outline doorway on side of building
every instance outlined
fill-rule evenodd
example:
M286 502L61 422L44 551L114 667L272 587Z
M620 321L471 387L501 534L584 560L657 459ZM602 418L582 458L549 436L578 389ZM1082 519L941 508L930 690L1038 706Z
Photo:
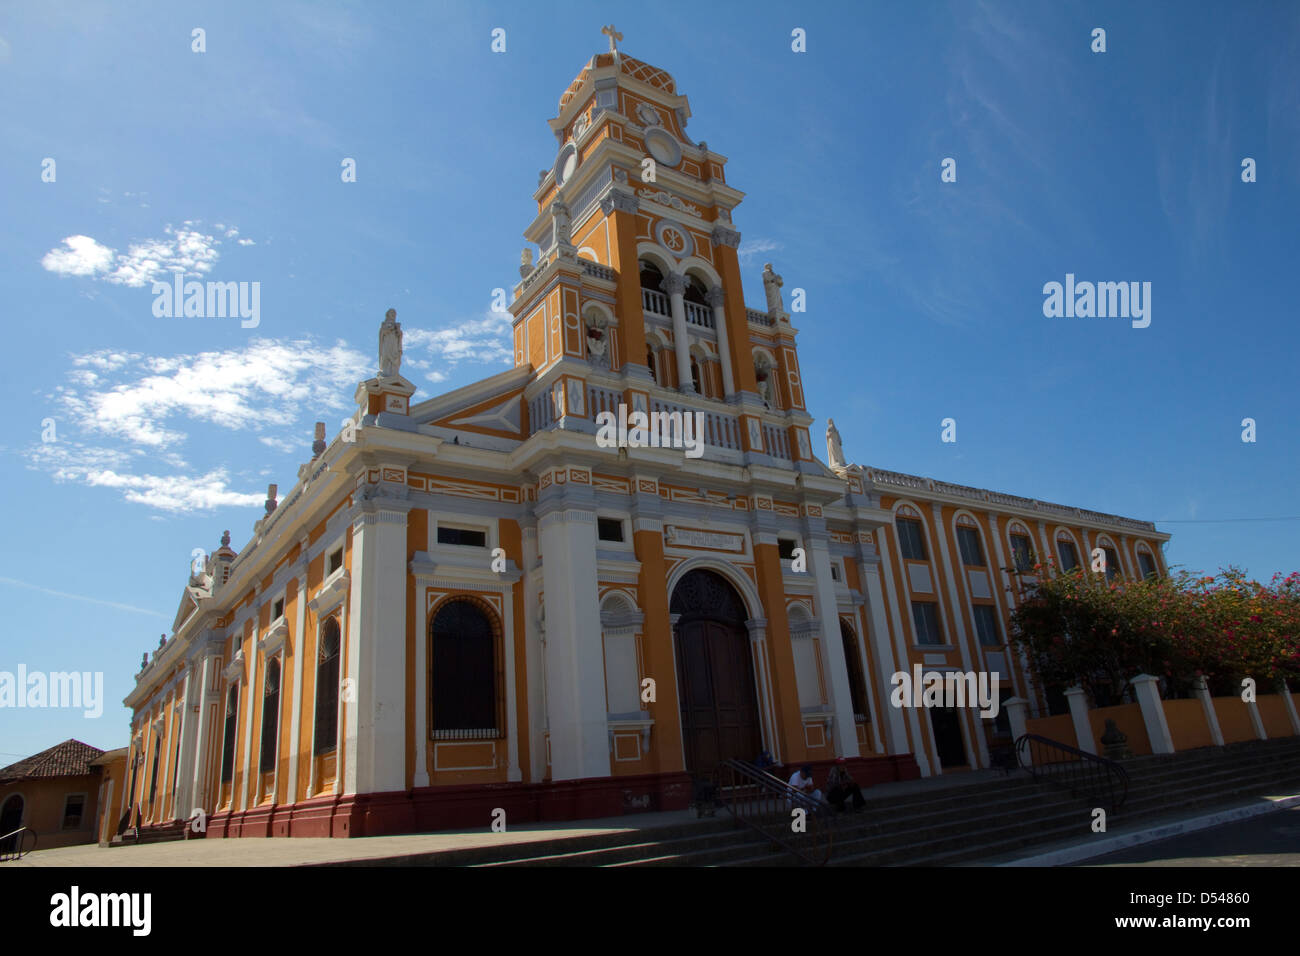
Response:
M726 759L754 760L763 748L752 654L746 623L748 615L743 601L733 586L720 575L706 570L689 571L674 588L669 610L679 617L674 633L685 765L688 772L706 775Z
M21 827L24 810L24 798L18 794L11 794L4 802L3 806L0 810L0 839ZM19 837L10 837L0 843L0 852L6 853L11 852Z
M944 770L969 766L960 723L960 716L956 708L948 707L929 708L937 755L941 766Z

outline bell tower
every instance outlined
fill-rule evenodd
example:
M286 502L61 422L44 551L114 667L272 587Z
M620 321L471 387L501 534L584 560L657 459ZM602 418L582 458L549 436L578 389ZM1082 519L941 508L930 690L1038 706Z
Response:
M744 194L726 183L726 158L687 135L690 107L670 73L625 54L616 46L622 35L608 26L609 50L592 57L560 97L558 115L548 122L558 145L553 165L540 173L534 197L539 212L523 235L540 250L525 249L512 305L515 366L531 365L536 375L526 391L531 432L552 427L590 431L595 413L622 402L635 411L670 407L711 412L708 445L814 467L793 329L781 300L780 278L766 268L767 310L748 309L744 303L738 250L740 236L731 219Z

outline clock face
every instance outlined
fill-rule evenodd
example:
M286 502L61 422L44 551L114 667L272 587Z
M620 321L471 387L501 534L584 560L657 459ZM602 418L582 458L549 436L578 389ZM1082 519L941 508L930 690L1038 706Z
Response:
M648 130L645 137L646 149L656 162L667 166L674 167L680 163L682 156L680 145L672 135L660 127L656 127Z

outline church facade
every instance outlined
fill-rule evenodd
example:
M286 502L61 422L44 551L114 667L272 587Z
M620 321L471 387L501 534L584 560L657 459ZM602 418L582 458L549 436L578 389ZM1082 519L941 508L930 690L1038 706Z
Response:
M744 195L726 182L726 158L686 133L690 109L671 76L610 45L574 78L550 123L560 151L534 192L538 213L523 235L539 252L525 251L512 303L514 368L420 403L401 372L401 328L391 310L380 327L378 375L358 384L354 419L329 443L319 425L312 457L281 501L273 488L251 540L237 553L229 540L194 565L171 634L144 662L126 702L135 717L119 813L148 826L176 826L202 809L207 835L347 836L489 825L497 809L511 822L603 816L688 805L692 779L731 757L820 766L844 756L861 784L984 767L1007 726L970 708L926 709L891 705L891 676L917 665L936 671L992 674L998 698L1025 697L1036 715L1049 705L1008 643L1008 619L1019 593L1007 568L1048 554L1069 565L1103 549L1111 574L1163 573L1163 534L1144 522L847 463L833 423L826 430L826 462L817 457L784 281L767 265L761 309L744 303L734 211Z

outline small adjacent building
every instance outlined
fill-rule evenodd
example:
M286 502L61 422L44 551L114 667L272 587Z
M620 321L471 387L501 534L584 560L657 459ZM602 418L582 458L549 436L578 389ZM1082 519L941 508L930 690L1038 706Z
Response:
M70 739L0 770L0 838L24 826L36 832L40 849L95 842L99 839L98 827L100 810L112 800L101 790L106 766L113 765L115 753L118 764L125 761L125 750L106 752L74 739Z

